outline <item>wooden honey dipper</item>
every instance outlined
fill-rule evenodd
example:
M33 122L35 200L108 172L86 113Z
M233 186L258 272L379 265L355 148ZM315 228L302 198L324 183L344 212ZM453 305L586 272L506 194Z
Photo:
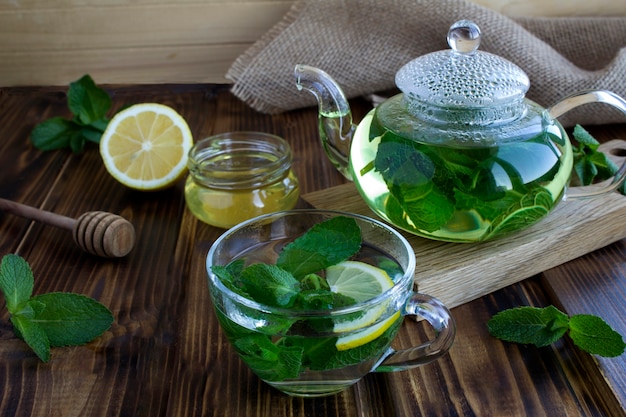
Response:
M24 218L37 221L71 231L75 242L82 250L98 256L110 258L126 256L133 248L135 241L135 231L133 225L127 220L122 217L112 213L99 211L86 212L77 219L71 218L8 200L0 198L0 210L5 211Z

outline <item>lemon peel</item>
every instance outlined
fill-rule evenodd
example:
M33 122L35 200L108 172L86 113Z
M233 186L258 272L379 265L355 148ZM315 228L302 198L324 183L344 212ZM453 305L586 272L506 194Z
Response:
M394 286L394 283L385 271L367 263L356 261L345 261L326 268L326 279L333 292L351 297L358 302L362 302L378 296ZM361 316L352 320L337 320L334 324L333 330L337 333L349 333L344 336L339 337L336 343L336 347L338 351L346 350L361 346L372 341L384 333L401 316L399 311L384 320L378 322L387 309L387 305L383 304L368 310Z

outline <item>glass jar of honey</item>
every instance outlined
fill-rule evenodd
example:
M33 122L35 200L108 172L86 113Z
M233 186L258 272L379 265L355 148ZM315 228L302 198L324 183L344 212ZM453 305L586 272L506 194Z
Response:
M292 160L291 148L285 140L277 136L260 132L232 132L217 135L199 141L190 149L188 162L189 174L185 186L185 199L188 208L197 218L208 224L223 228L229 228L245 220L264 214L294 208L299 198L299 183L291 168Z

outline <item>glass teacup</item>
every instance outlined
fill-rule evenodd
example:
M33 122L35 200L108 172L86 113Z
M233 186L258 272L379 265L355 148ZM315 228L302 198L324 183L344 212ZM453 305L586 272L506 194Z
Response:
M370 372L384 372L405 370L428 363L446 354L454 341L455 323L447 308L436 298L415 292L414 287L415 253L407 240L393 228L377 220L355 214L315 209L284 211L257 217L233 227L216 240L209 251L206 262L213 305L223 331L241 358L263 381L289 395L309 397L322 396L337 393L353 385ZM282 248L315 225L337 216L344 216L355 220L361 231L362 241L360 251L351 259L372 265L385 271L393 281L392 287L379 295L355 304L329 309L323 308L306 310L265 305L242 293L214 273L215 267L223 267L243 258L245 265L257 263L274 264ZM390 346L406 315L423 317L435 330L434 338L417 346L396 350Z

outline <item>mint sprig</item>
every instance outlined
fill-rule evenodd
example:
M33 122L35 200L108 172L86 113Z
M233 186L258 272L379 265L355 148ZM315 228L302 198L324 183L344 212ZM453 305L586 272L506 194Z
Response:
M620 356L624 352L626 345L621 335L610 327L603 319L597 316L585 314L574 315L570 317L553 306L541 308L526 306L502 311L491 318L488 323L488 328L491 335L506 341L524 344L533 344L538 347L546 346L557 341L567 333L574 343L581 349L589 353L607 357L613 357Z
M26 261L18 255L10 254L3 257L0 266L0 289L4 295L12 324L16 335L25 341L43 362L47 362L50 358L50 347L84 345L99 336L108 329L113 321L113 316L110 310L96 300L80 294L55 292L33 296L34 280L32 270Z
M576 142L572 144L574 159L574 172L583 186L592 184L592 183L605 180L615 175L619 168L606 154L598 150L600 143L586 130L581 125L576 125L573 130L572 135ZM626 182L617 190L621 193L626 195Z
M87 142L99 143L101 137L108 124L109 120L106 115L111 106L111 99L107 92L97 86L89 75L85 75L77 81L70 83L67 95L68 106L74 117L70 120L59 117L53 117L35 126L31 134L31 140L36 148L45 151L70 147L73 152L81 152Z

